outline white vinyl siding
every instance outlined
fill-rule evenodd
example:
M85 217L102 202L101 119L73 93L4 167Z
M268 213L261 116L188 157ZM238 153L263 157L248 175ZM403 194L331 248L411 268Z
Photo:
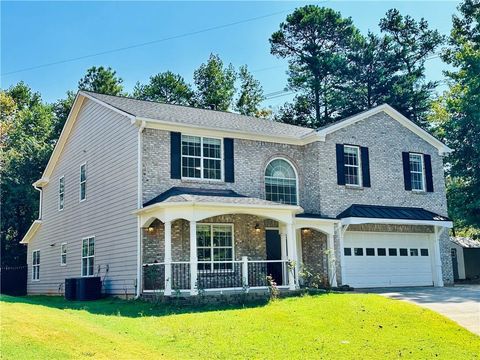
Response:
M32 280L36 281L40 280L40 250L36 250L32 252Z
M82 276L94 276L94 269L95 247L95 237L90 237L88 238L82 239Z
M59 211L64 209L64 205L65 189L65 178L63 175L59 180L59 202L58 207Z
M86 165L85 163L80 166L80 176L79 178L80 182L80 186L79 193L80 201L84 201L86 199L87 183L87 172Z
M411 187L413 191L425 191L425 181L424 160L422 154L410 153L409 156L410 169L411 179Z
M360 149L358 146L344 145L344 163L345 181L345 185L361 186L361 176Z
M222 180L222 140L217 138L198 137L196 136L182 135L181 150L182 148L182 178L206 179L211 180Z

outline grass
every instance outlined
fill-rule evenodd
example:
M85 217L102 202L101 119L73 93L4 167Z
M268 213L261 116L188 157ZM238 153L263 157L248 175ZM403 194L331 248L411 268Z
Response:
M283 299L267 304L255 304L249 307L226 308L204 307L200 308L157 305L136 301L125 301L117 299L106 299L94 302L68 302L58 297L14 297L4 296L0 297L1 325L1 359L128 359L247 358L264 359L268 358L311 359L477 359L480 353L480 338L447 319L431 311L403 302L368 294L326 294Z

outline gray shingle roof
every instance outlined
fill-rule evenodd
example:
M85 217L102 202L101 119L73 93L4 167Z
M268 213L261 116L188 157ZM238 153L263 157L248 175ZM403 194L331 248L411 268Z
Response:
M450 237L450 241L464 248L480 248L480 241L465 237Z
M236 131L297 139L315 132L313 129L296 126L277 122L270 120L221 111L209 110L186 106L174 105L150 101L139 100L125 97L113 96L84 91L83 92L118 109L135 116L149 119L158 120L201 127L214 128L221 130L225 130Z

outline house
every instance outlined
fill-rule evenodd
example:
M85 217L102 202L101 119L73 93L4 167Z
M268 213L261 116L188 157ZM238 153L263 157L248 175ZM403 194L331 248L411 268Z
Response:
M382 105L316 130L231 113L131 99L80 91L42 177L32 185L40 192L40 217L32 225L22 242L28 245L28 293L33 294L62 293L64 278L101 275L106 294L119 295L163 291L165 295L247 288L265 288L267 274L271 275L281 289L292 290L307 282L306 271L332 286L345 284L355 287L413 286L453 284L453 278L448 230L453 223L448 219L442 158L450 149L388 105Z
M480 278L480 241L465 237L451 237L450 241L453 272L454 281L461 280L471 280Z

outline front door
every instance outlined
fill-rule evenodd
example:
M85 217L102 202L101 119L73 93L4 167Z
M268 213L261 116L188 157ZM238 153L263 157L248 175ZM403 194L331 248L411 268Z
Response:
M452 263L453 269L454 281L455 281L459 280L458 265L457 254L457 250L454 248L452 248L451 251Z
M266 229L266 248L267 260L282 260L281 247L281 240L279 232L277 229ZM278 262L279 263L267 263L267 273L272 276L277 285L282 285L283 281L282 276L282 263Z

